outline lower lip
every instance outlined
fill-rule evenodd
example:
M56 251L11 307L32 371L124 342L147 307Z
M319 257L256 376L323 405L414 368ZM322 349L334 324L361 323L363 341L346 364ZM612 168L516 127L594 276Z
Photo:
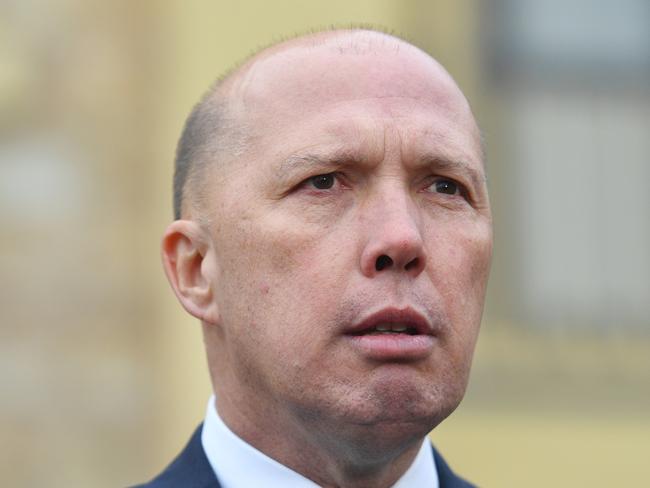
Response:
M393 360L416 360L425 358L431 353L434 343L434 337L429 335L387 334L369 334L365 335L351 335L347 336L363 355L371 359L384 361Z

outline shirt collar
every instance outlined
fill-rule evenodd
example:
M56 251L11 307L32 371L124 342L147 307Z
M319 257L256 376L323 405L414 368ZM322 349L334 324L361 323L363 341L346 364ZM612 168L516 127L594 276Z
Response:
M255 486L264 486L268 488L319 488L317 484L269 457L246 442L230 430L220 417L216 409L214 395L212 395L208 403L205 419L201 435L201 442L207 458L220 483L223 488L239 488ZM438 478L430 442L425 438L413 463L392 488L429 487L439 488Z

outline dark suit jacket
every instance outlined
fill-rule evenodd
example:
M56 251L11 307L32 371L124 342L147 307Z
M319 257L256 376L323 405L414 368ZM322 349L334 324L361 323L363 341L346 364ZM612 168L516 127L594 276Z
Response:
M148 483L132 488L220 488L220 485L204 452L201 441L202 424L195 432L185 448L173 462L158 476ZM439 480L440 488L475 488L474 486L454 474L435 448L433 449ZM262 487L250 487L254 488L264 488Z

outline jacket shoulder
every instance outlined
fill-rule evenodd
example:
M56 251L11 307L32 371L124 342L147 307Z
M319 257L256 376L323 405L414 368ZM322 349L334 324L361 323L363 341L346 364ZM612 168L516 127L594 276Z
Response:
M134 486L131 488L220 488L220 485L204 452L201 441L202 423L196 430L185 447L181 452L163 472L149 482Z
M438 474L440 488L477 488L476 485L472 484L455 474L434 446L432 447L435 463Z

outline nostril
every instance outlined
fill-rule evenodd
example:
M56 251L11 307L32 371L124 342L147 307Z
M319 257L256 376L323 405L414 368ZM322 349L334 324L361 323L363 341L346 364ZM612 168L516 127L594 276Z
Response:
M417 267L419 263L419 258L415 258L409 262L405 265L405 270L407 270L407 271Z
M391 266L393 264L393 260L388 256L386 255L382 255L377 258L375 266L376 270L376 271L380 271L386 268Z

